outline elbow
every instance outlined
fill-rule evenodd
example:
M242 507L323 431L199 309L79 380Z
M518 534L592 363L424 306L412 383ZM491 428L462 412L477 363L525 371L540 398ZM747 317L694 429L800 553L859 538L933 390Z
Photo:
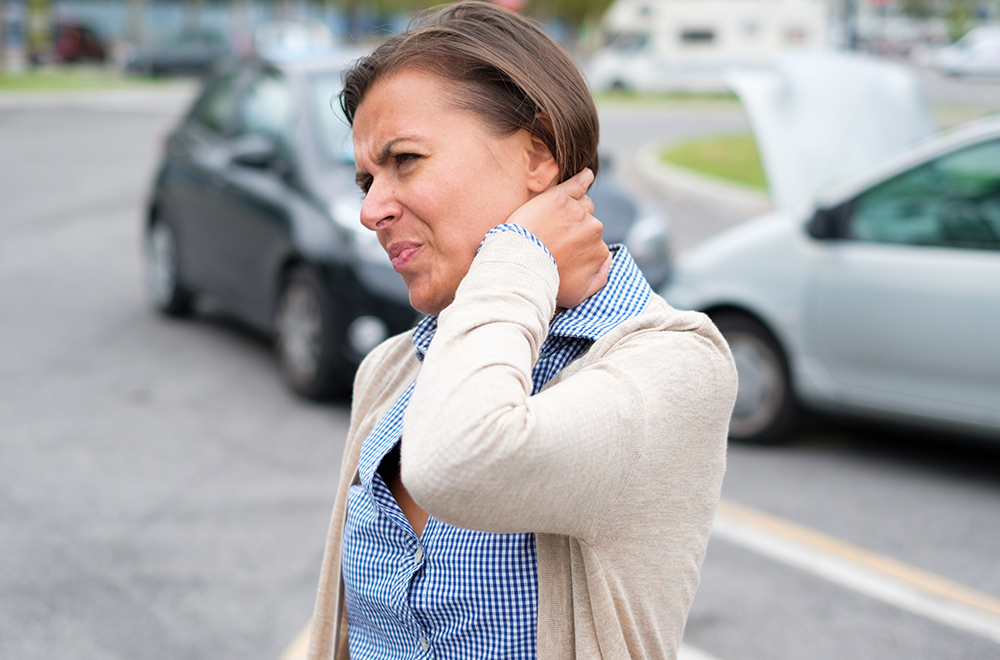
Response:
M524 459L523 452L516 451L524 436L523 430L508 418L501 421L505 416L496 415L472 424L445 431L438 424L433 432L421 433L418 424L405 425L401 450L400 476L408 492L418 504L437 519L460 527L490 531L498 524L498 505L510 492L508 475L518 472L518 464Z
M401 459L400 474L407 491L414 501L429 514L438 519L449 524L466 528L476 527L473 514L476 506L467 494L461 491L461 484L456 484L455 480L447 477L447 470L436 469L428 469L415 465L415 462Z
M410 428L406 428L402 440L400 463L400 477L410 495L419 505L436 518L453 524L455 502L457 494L469 489L463 476L472 468L461 458L462 449L449 445L446 435L439 433L426 437Z

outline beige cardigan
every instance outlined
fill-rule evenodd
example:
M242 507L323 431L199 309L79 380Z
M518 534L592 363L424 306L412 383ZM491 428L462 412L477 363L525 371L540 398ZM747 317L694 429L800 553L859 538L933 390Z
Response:
M538 568L538 657L542 660L569 658L675 658L697 584L724 472L727 429L736 391L736 372L727 345L710 320L700 313L676 311L654 293L643 313L617 326L553 378L541 393L531 397L531 372L555 309L558 274L548 255L514 232L488 236L450 306L440 315L438 329L424 362L417 361L409 332L386 341L365 359L356 378L352 416L320 582L308 656L312 660L347 659L347 628L341 577L341 544L349 485L356 482L361 443L409 384L418 377L404 420L401 466L403 480L415 500L436 518L454 525L499 533L535 532Z

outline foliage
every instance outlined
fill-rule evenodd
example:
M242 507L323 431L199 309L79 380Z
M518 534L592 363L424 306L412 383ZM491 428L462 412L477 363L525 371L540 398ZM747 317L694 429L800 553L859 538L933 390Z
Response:
M953 40L958 40L973 27L974 14L973 9L974 2L971 0L952 0L951 5L946 14L949 38Z
M585 21L589 19L598 20L613 0L525 0L524 14L543 21L553 18L558 18L575 30ZM403 13L409 14L442 4L444 0L325 0L349 14L353 14L364 9L373 12L384 19Z
M528 14L536 18L543 19L554 17L560 18L572 26L577 27L589 19L599 19L613 0L532 0L528 7Z
M916 18L928 18L936 14L936 7L938 3L933 0L900 0L900 9L903 14L909 16Z

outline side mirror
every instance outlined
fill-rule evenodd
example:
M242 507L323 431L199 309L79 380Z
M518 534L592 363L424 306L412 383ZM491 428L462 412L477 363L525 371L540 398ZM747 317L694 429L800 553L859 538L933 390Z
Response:
M256 134L237 138L230 146L230 162L234 164L261 169L272 167L283 162L279 146L276 141L264 135Z
M851 213L852 203L846 203L833 208L818 208L806 226L808 234L814 238L822 240L839 239L846 237L847 223Z

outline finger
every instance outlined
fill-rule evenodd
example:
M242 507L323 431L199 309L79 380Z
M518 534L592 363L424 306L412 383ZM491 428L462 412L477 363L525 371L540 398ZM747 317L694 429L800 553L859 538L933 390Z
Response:
M595 208L592 199L588 195L584 195L579 199L585 209L589 215L594 215Z
M588 168L585 169L558 186L563 189L563 191L574 199L578 199L585 194L594 179L594 173Z

